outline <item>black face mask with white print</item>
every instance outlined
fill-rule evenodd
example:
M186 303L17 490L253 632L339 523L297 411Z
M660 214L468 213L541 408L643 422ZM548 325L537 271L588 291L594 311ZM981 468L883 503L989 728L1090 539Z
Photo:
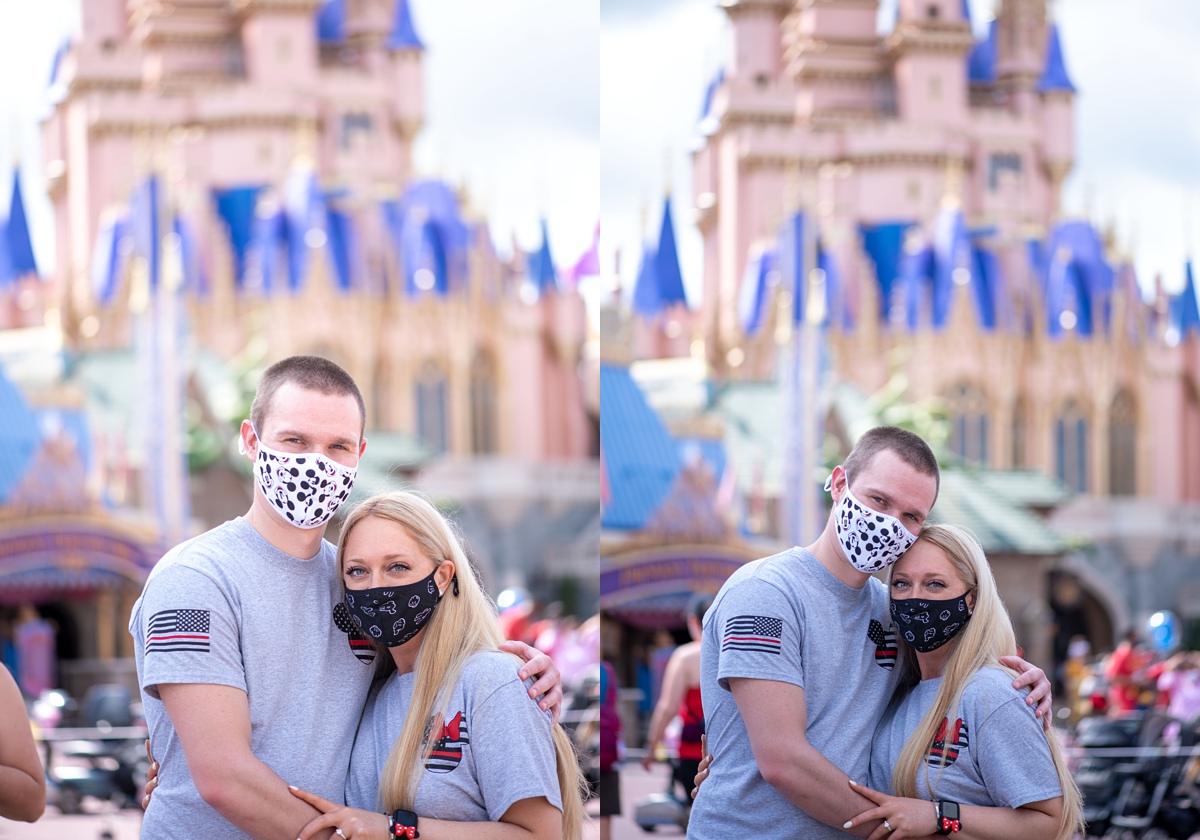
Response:
M933 600L916 598L892 599L890 603L891 614L898 633L918 652L928 653L939 648L950 641L963 629L971 614L967 601L967 594L955 599Z
M412 639L429 621L442 596L435 582L436 570L427 577L412 584L357 590L345 590L345 603L351 617L367 637L388 647L396 647ZM458 583L455 575L452 584L457 594Z

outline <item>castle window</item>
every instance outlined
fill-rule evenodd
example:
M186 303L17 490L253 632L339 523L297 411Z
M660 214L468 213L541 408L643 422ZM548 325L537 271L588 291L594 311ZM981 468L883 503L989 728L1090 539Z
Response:
M372 117L366 113L347 113L342 115L342 123L340 143L342 149L348 151L365 146L370 139L373 130Z
M1088 422L1084 412L1077 402L1071 400L1064 407L1055 421L1056 475L1067 487L1079 493L1088 492L1087 471L1087 452Z
M476 454L491 454L498 452L496 425L496 382L495 367L491 357L486 351L481 350L476 355L471 367L471 408L472 430L472 451Z
M1137 430L1136 409L1133 398L1127 390L1122 389L1116 395L1110 408L1109 425L1109 493L1113 496L1131 496L1136 494L1136 462Z
M1015 177L1019 178L1022 172L1022 156L1018 153L994 153L989 156L988 178L989 190L997 190L1002 173L1009 173Z
M430 450L436 453L444 453L447 449L447 431L448 421L446 407L446 383L445 376L437 365L429 362L422 367L416 383L417 431L421 441Z
M986 395L981 388L973 384L963 383L953 388L947 396L947 401L951 418L950 437L948 444L949 450L966 461L982 465L987 464L988 408Z
M1026 401L1021 397L1013 408L1012 425L1012 436L1011 465L1013 469L1029 468L1027 448L1027 433L1028 426Z

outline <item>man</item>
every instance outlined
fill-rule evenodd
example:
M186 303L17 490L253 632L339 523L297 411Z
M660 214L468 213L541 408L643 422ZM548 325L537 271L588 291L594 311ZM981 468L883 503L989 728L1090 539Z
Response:
M130 627L155 757L160 760L159 783L145 817L143 835L155 838L245 838L292 840L318 812L288 792L290 784L342 802L351 748L374 669L374 651L356 629L342 603L335 548L323 539L326 523L349 494L365 446L365 405L355 381L337 365L320 357L298 356L279 361L265 371L241 434L241 447L255 464L254 497L249 513L174 548L156 565L132 614ZM545 708L562 698L550 660L522 643L505 647L530 659L521 673L547 672L533 690L553 689L540 703Z
M688 837L833 838L847 836L838 827L874 805L849 787L848 780L866 778L872 734L893 690L896 643L891 627L886 587L871 575L896 561L913 542L936 499L940 480L936 458L921 437L896 427L877 427L864 434L842 466L835 468L827 486L833 496L833 509L826 527L814 544L747 564L733 574L719 592L704 622L701 673L708 747L713 757L710 775L697 794L688 829ZM1041 670L1013 657L1005 663L1024 672L1013 685L1037 685L1027 702L1044 701L1038 715L1048 710L1049 684ZM857 828L854 833L866 837L881 824L874 822Z

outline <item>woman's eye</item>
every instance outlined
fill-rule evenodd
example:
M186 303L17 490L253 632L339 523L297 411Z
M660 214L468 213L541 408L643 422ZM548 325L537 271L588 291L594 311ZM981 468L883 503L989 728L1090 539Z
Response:
M401 563L397 563L390 566L388 571L395 572L403 572L408 571L409 567L406 565Z

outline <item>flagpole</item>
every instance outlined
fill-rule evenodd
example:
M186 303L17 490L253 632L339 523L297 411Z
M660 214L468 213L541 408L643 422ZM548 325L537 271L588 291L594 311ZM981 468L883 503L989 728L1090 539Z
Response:
M794 285L792 295L804 297L793 301L794 319L790 312L788 318L791 328L782 351L783 358L781 363L784 451L784 481L781 524L782 535L794 545L806 546L812 543L822 531L824 507L816 472L821 463L823 427L820 402L821 373L824 368L825 281L817 262L818 242L813 184L805 183L805 200L799 204L800 242L796 243L796 217L792 219L789 247L799 252L799 260L793 258Z

